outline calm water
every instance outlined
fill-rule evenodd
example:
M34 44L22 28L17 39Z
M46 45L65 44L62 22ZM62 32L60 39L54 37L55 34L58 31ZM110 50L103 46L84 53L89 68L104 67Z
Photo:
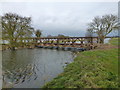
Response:
M12 86L15 88L38 88L42 87L45 83L51 80L56 77L59 73L63 72L63 70L66 65L66 63L68 63L72 62L74 57L72 52L66 51L61 51L46 49L21 49L23 50L9 51L10 50L3 51L3 58L2 56L3 64L3 69L4 81L7 86L13 85Z

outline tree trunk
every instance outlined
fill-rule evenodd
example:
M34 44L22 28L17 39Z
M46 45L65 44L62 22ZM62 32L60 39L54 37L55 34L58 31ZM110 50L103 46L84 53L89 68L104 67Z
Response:
M14 50L15 50L15 47L12 47L9 49Z
M99 43L104 44L104 41L105 37L104 36L100 36L99 39Z
M15 42L12 38L10 41L10 48L11 50L15 50L16 43Z
M100 43L104 44L102 43L104 43L104 39L100 38Z

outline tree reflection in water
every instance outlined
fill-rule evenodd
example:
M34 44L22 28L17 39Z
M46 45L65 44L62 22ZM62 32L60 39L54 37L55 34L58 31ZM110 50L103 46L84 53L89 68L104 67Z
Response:
M37 77L36 70L38 70L37 66L34 64L29 64L27 65L23 68L19 68L9 71L10 70L5 70L3 73L3 86L6 87L7 86L7 88L12 86L7 85L9 83L10 84L11 83L13 85L20 83L22 83L26 81L30 81L33 77L34 80L36 80L38 76Z

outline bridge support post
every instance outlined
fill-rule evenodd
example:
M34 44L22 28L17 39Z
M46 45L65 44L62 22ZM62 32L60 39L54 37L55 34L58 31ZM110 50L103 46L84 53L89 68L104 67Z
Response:
M83 47L84 46L83 43L83 39L81 37L81 46L79 47Z
M97 36L97 43L99 43L99 38Z
M59 48L59 39L57 37L57 45Z
M73 39L72 41L72 47L74 47L74 45L75 41Z
M91 44L93 44L93 38L91 36Z

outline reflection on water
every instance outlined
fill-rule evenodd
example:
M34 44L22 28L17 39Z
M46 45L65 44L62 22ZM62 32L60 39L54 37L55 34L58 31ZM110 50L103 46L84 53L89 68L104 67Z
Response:
M8 81L14 83L12 84L22 83L26 80L30 80L30 77L34 75L34 80L38 79L37 78L37 76L36 72L37 68L36 67L34 63L34 65L30 64L28 64L28 65L23 68L24 69L20 68L17 68L13 70L9 71L10 70L5 70L3 74L3 82L4 82ZM36 68L36 69L35 70L35 68Z
M49 81L55 77L60 73L63 71L64 66L68 63L72 62L73 58L74 58L72 53L67 51L61 51L45 49L23 49L25 50L8 51L10 50L3 51L3 81L4 87L24 88L38 88L42 87L45 83Z

